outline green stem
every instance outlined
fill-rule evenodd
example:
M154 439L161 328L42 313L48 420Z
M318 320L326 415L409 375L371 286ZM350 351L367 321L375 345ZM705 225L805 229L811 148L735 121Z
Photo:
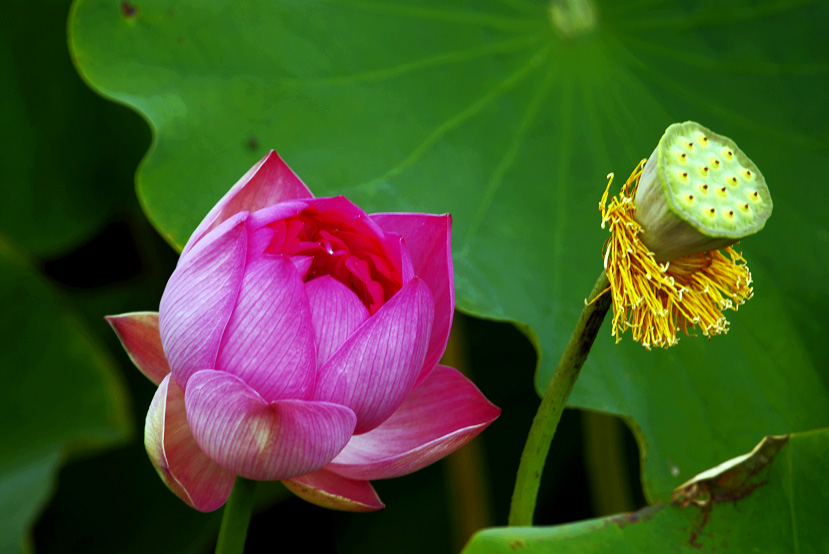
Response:
M541 476L552 439L571 392L611 303L611 295L609 291L602 294L609 286L609 282L603 270L589 295L590 302L584 308L571 337L548 385L531 427L521 458L515 485L508 522L510 526L532 526L534 512Z
M241 477L237 477L231 496L225 506L216 547L215 554L243 554L245 541L254 503L256 482Z

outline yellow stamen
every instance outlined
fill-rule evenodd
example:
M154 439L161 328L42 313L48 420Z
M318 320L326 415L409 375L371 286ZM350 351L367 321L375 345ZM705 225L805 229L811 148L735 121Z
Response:
M696 326L706 337L728 332L728 323L721 311L736 308L752 296L751 276L742 256L730 247L724 249L686 256L661 264L657 262L654 255L638 238L642 228L632 217L635 210L633 199L646 160L642 160L624 184L618 196L607 199L614 174L608 174L608 185L598 206L602 215L602 228L609 224L610 237L603 246L604 267L610 284L614 313L611 330L618 343L623 332L630 328L633 339L649 349L653 346L666 348L678 343L677 332L681 331L688 336Z

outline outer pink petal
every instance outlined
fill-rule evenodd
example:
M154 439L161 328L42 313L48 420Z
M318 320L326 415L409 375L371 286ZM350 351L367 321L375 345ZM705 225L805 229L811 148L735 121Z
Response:
M235 476L209 459L197 445L188 425L185 413L184 394L168 374L162 381L154 397L147 415L145 426L145 447L154 466L162 479L171 490L189 505L201 511L207 512L215 510L225 503L233 488Z
M309 300L317 349L317 365L322 365L349 337L358 326L369 317L368 309L350 288L330 276L323 276L308 282L305 286Z
M445 366L438 366L406 399L396 412L380 426L370 432L353 437L344 450L326 468L343 476L360 480L369 480L395 477L413 472L430 464L458 449L477 435L498 417L500 409L491 404L472 383L456 370Z
M309 399L313 394L316 370L314 336L310 310L304 285L291 258L279 255L263 257L248 264L236 305L223 336L215 367L238 376L268 401L286 398L295 399Z
M248 214L241 213L228 220L208 235L188 253L182 255L176 269L168 282L161 300L159 314L160 335L166 357L179 386L186 389L186 383L192 373L201 369L214 367L222 336L237 299L245 268L247 240L244 220Z
M427 283L433 295L435 304L435 318L428 352L421 381L439 361L445 350L453 319L455 304L453 265L451 247L451 230L452 222L450 214L438 215L411 213L388 213L386 214L374 214L370 217L384 230L402 235L412 259L415 274Z
M104 317L113 329L133 362L144 375L157 385L171 372L162 347L158 324L158 312L134 312L130 313Z
M371 317L363 323L328 361L319 370L316 399L346 405L354 411L358 419L356 433L366 432L380 424L397 409L414 385L423 365L433 317L433 302L428 287L416 277L403 287Z
M187 252L208 232L238 212L245 211L252 212L277 203L292 200L313 198L312 193L285 163L275 151L271 150L239 180L211 210L193 233L184 249L183 253Z
M330 403L293 400L281 400L269 403L237 377L223 371L203 370L193 375L185 395L188 422L199 445L209 457L224 467L243 477L258 480L282 480L313 472L323 467L344 447L351 435L356 422L355 414L346 407Z
M385 507L372 486L368 481L359 481L346 478L326 470L322 469L310 474L283 481L284 485L295 494L306 501L325 508L354 512L367 512L380 510Z

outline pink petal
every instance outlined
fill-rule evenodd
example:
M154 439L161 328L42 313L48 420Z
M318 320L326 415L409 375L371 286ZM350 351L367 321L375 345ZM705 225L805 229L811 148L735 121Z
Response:
M306 501L325 508L354 512L366 512L379 510L385 507L372 486L368 481L361 481L345 478L324 469L322 469L310 474L283 481L284 485L292 492Z
M408 474L428 465L458 449L477 435L498 417L500 409L491 404L471 382L458 371L445 366L438 366L406 399L394 414L381 425L368 433L354 436L345 448L326 468L345 477L360 480L384 479Z
M323 365L330 357L348 338L359 325L369 317L368 309L351 289L330 276L323 276L308 282L305 287L308 295L317 349L317 366Z
M224 467L243 477L256 480L281 480L307 474L322 468L340 451L350 438L357 419L350 409L336 404L295 400L280 400L269 403L237 377L223 371L203 370L193 375L185 395L188 422L199 445L209 457Z
M414 213L388 213L386 214L373 214L370 218L386 231L400 234L404 239L413 263L415 274L426 282L432 293L435 304L435 319L423 373L419 380L424 379L428 373L439 361L445 350L453 319L455 304L453 264L451 246L451 232L452 220L450 215L437 215Z
M281 220L298 215L310 206L306 201L288 201L264 207L252 213L249 222L251 228L256 230Z
M244 274L247 242L245 224L247 214L243 212L226 221L210 233L189 252L182 255L176 269L167 284L160 303L159 318L160 335L166 356L178 385L186 390L186 383L192 373L201 369L214 367L223 333L233 310Z
M388 232L384 232L387 247L394 255L394 262L398 264L401 268L402 283L406 283L416 276L414 269L413 263L404 238L396 233Z
M158 324L158 312L135 312L124 314L104 317L112 327L132 361L144 375L157 385L171 372L162 347Z
M309 206L318 210L317 217L331 216L342 220L346 225L351 227L356 234L367 240L375 239L392 252L398 248L394 241L387 240L386 234L382 228L373 220L373 216L369 216L360 208L343 196L336 197L316 198L305 201ZM395 268L402 274L404 269L401 265ZM393 257L391 261L395 263L402 263Z
M356 433L363 433L382 423L400 404L414 385L423 365L433 317L433 302L427 286L417 278L408 283L359 328L319 370L316 399L349 406L358 417Z
M190 506L204 512L216 510L225 503L233 488L235 476L208 458L197 444L191 432L186 419L184 394L168 374L162 381L154 397L147 415L145 427L145 446L149 456L160 477L170 489Z
M187 253L203 236L238 212L245 211L252 212L284 201L313 198L312 193L285 163L275 151L271 150L239 180L211 210L193 233L184 249L183 253Z
M313 394L316 369L314 336L310 310L304 284L290 258L280 255L264 257L248 264L236 305L223 336L215 367L238 376L268 401L286 398L295 399L309 399Z

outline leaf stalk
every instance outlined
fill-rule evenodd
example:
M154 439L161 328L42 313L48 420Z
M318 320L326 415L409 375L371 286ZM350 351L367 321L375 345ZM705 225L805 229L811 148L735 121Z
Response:
M567 345L549 382L534 419L521 457L514 490L508 522L509 526L532 526L533 518L541 477L549 449L558 424L573 388L611 304L611 297L608 278L603 270L593 288Z

